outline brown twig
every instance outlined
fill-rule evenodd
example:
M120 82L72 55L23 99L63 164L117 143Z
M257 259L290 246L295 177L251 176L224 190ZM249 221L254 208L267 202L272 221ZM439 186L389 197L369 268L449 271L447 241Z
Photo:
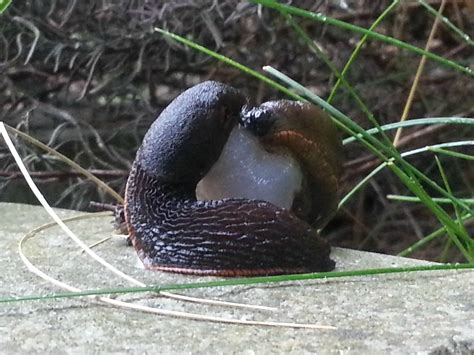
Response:
M424 54L420 60L407 100L400 119L400 123L406 120L409 114L414 98L415 94L417 90L420 78L424 69L427 58ZM435 19L428 38L425 48L426 52L430 49L439 24L440 18L438 15ZM403 130L401 126L400 128L398 128L393 141L393 146L398 146L401 136ZM447 0L442 0L441 4L439 8L439 14L442 15Z

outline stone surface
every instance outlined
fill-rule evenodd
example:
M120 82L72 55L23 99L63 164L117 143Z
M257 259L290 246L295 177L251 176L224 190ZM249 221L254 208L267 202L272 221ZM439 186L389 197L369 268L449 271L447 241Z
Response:
M31 353L163 353L174 352L223 353L302 352L355 354L364 353L474 353L474 271L437 271L334 279L267 285L239 286L181 291L182 294L221 300L277 307L276 311L271 312L204 305L142 294L122 295L119 299L162 308L228 318L264 321L314 323L335 326L335 330L301 329L235 325L183 319L115 308L86 298L63 299L0 304L0 354ZM25 243L24 253L31 261L49 275L82 289L91 289L129 285L80 252L73 242L56 226L41 232ZM44 294L61 291L27 270L18 254L18 243L23 234L51 220L41 207L0 203L0 293L1 297ZM115 237L93 249L123 271L149 284L163 284L203 281L211 278L148 272L139 267L133 249L125 246L123 238ZM340 270L418 265L426 262L377 254L334 248L333 256ZM111 217L102 217L68 223L70 228L88 244L112 234ZM78 214L72 211L58 211L62 217Z

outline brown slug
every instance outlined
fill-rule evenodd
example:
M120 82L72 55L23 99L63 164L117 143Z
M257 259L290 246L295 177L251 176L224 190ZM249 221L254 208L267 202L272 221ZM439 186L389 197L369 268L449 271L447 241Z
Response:
M245 97L236 89L220 83L209 81L197 85L183 92L162 112L149 129L137 154L128 179L125 196L125 218L132 243L146 268L180 273L227 276L248 276L298 273L333 270L335 263L330 258L330 246L310 225L287 210L264 201L238 198L198 201L196 197L196 186L218 159L232 129L240 122L250 130L267 139L269 145L285 145L298 156L303 165L318 169L333 169L338 180L337 162L332 166L332 151L325 152L321 147L315 158L325 160L321 168L305 152L310 146L299 146L292 135L300 131L285 123L281 129L277 126L285 121L276 118L285 114L277 109L274 116L271 109L242 109L246 103ZM332 190L321 199L316 215L326 217L324 202L328 202L328 210L332 213L335 201L329 201L337 184L330 177L321 179ZM301 135L310 143L314 136ZM334 139L324 136L324 129L321 141ZM256 113L265 111L264 115Z
M306 176L304 182L305 186L300 194L296 196L291 209L297 216L311 224L315 229L322 229L333 216L337 208L339 184L342 173L343 154L342 149L342 143L337 130L330 117L316 106L306 103L287 100L279 100L264 103L256 108L244 108L241 119L242 125L259 137L261 141L268 150L277 150L283 147L290 150L300 163Z

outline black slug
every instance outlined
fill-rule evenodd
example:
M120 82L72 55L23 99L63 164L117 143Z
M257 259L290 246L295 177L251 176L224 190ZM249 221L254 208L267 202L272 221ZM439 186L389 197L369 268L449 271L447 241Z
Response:
M259 131L257 118L246 110L242 110L246 103L245 97L234 88L217 82L208 81L190 88L177 97L159 116L148 131L138 152L129 176L125 196L125 218L132 243L146 268L150 269L191 274L229 276L248 276L299 273L333 270L335 263L330 258L330 246L310 225L287 210L263 201L233 198L205 201L197 201L196 196L196 185L218 159L231 131L240 122L249 124L249 129ZM272 125L262 123L261 135L267 135ZM277 131L270 136L276 138Z

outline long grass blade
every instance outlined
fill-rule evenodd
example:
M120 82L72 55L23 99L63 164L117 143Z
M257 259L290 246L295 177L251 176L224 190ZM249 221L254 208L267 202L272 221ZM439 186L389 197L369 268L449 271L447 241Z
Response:
M74 292L66 292L43 295L38 295L24 296L5 298L0 298L0 303L16 302L38 300L63 298L68 297L81 297L95 295L117 294L151 292L169 291L191 289L248 285L264 284L311 280L340 278L362 276L382 275L398 273L421 272L474 269L474 263L439 264L407 267L400 267L365 269L349 271L325 272L321 273L301 274L262 277L238 278L215 281L182 284L164 285L159 285L143 287L86 290Z

